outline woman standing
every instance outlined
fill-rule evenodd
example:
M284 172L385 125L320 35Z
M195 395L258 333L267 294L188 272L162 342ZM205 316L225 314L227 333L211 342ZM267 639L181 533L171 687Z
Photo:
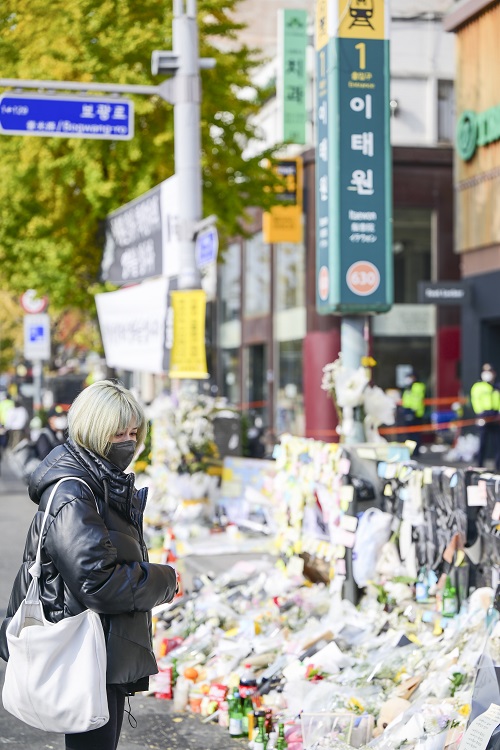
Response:
M148 688L148 677L158 671L152 645L151 610L154 606L173 600L177 586L176 572L171 566L149 563L142 531L142 523L147 491L134 489L134 475L124 473L145 437L146 423L143 409L132 394L117 381L103 380L90 385L76 398L68 414L69 440L50 452L30 477L29 496L39 507L29 530L22 565L13 587L6 618L0 630L0 656L9 659L4 629L26 595L30 577L27 571L34 561L43 514L52 486L63 477L78 477L87 483L88 488L79 481L66 481L56 490L42 542L41 598L46 618L53 623L89 608L101 614L107 648L107 691L110 720L103 727L84 733L66 735L66 750L116 750L123 720L125 697Z

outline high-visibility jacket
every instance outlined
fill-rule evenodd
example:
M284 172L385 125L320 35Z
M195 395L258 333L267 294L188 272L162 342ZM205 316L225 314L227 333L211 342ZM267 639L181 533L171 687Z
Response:
M402 397L402 404L403 408L409 409L414 412L415 416L419 418L423 416L425 411L425 406L424 402L425 396L425 384L418 381L414 381L409 389L404 390Z
M9 398L4 398L0 403L0 424L5 426L8 414L15 406L14 401Z
M500 409L500 392L489 383L482 381L478 381L472 385L470 396L472 408L476 414L480 414L486 412L494 411L498 412Z

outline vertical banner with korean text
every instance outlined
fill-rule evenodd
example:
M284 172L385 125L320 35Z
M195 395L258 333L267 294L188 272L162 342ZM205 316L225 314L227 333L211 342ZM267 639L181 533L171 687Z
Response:
M282 141L302 145L306 143L306 128L307 114L306 103L307 81L306 58L307 36L307 14L306 10L281 9L278 17L280 60L280 69L278 79L278 96L282 109Z
M171 296L173 315L173 341L170 358L170 369L169 374L171 378L186 379L203 379L208 378L205 342L205 328L206 296L203 290L185 290L180 291L172 291Z
M317 215L317 308L320 313L351 313L382 312L390 309L393 299L392 246L392 170L389 119L389 0L328 0L328 38L324 63L328 108L328 123L322 124L323 113L319 87L317 103L318 140L317 153L318 174L317 195L320 205ZM318 52L318 88L321 84L322 48ZM326 157L327 180L323 180L322 161ZM318 9L325 4L319 0Z

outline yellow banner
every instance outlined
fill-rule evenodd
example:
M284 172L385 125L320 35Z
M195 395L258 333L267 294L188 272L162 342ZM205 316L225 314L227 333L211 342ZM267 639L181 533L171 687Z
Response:
M323 48L328 42L329 37L328 32L328 0L317 0L316 5L316 49L319 50Z
M188 290L184 291L172 291L171 296L173 312L173 344L171 352L169 377L179 379L204 379L208 377L205 344L205 326L206 296L204 290Z
M285 182L284 187L278 187L276 191L276 201L283 200L283 205L273 206L270 211L263 214L263 237L265 243L279 243L283 242L296 243L303 243L303 162L301 156L277 160L275 169Z
M338 37L364 39L381 39L388 38L388 9L386 0L338 0Z

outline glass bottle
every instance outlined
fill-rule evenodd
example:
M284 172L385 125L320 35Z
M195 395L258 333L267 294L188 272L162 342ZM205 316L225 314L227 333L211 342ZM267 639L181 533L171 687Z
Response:
M258 716L258 727L257 734L254 740L253 746L253 750L266 750L267 746L267 735L265 731L264 723L265 719L263 716Z
M253 728L253 723L250 718L253 716L253 703L251 697L247 696L242 699L242 731L244 735L250 737L250 733Z
M286 741L284 730L284 725L281 721L278 726L278 737L276 745L276 750L287 750L288 744Z
M232 697L228 699L229 709L229 734L233 737L241 737L243 734L243 718L241 701L238 689L235 689Z
M178 661L177 658L173 658L172 661L172 684L174 687L176 683L179 676L179 674L177 664Z
M452 584L451 577L447 575L445 585L442 596L442 615L446 617L452 617L457 614L458 608L458 603L456 589Z
M429 602L429 587L427 573L425 566L421 566L416 583L415 596L417 602Z

